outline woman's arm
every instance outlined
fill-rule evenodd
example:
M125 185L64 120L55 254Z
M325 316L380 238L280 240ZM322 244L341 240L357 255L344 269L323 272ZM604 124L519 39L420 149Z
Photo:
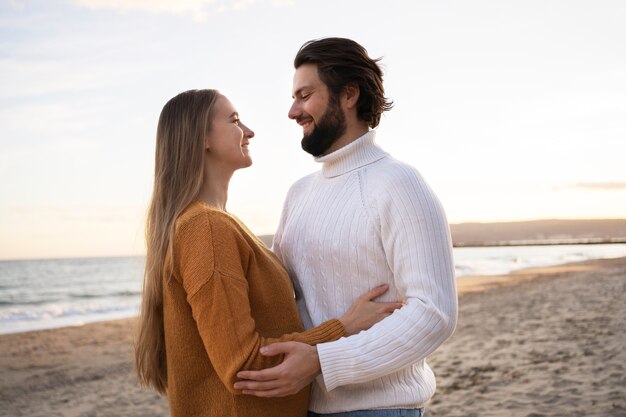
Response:
M176 268L181 282L187 294L187 300L208 356L218 375L226 387L237 394L233 387L238 371L260 369L277 365L283 360L281 355L272 357L264 356L260 353L261 348L276 342L296 341L311 345L338 339L366 328L390 314L398 306L394 303L376 303L362 297L341 320L333 319L306 331L286 334L279 337L265 337L259 333L251 309L250 288L242 266L240 235L228 224L208 214L196 216L183 224L177 231ZM373 298L383 293L387 289L379 288L363 296ZM216 256L220 257L219 268L215 268ZM284 302L276 299L277 304Z

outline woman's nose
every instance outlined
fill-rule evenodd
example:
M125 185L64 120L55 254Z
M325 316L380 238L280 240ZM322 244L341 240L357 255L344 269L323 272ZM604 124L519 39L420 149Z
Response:
M244 125L244 133L247 138L253 138L255 135L254 131L251 130L251 129Z

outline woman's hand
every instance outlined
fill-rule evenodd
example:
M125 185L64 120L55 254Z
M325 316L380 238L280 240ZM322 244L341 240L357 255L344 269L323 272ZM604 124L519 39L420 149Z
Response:
M392 314L395 310L402 307L404 303L396 302L375 302L374 299L384 294L389 288L388 284L383 284L369 291L361 296L357 300L340 319L348 335L356 334L363 330L366 330L378 322Z

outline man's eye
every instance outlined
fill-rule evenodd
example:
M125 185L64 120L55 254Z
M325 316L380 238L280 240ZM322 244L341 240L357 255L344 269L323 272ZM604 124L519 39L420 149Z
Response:
M239 119L234 119L233 122L234 123L237 125L239 125L240 121Z

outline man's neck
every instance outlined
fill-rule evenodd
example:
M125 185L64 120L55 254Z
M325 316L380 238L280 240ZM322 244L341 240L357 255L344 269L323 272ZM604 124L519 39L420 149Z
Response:
M348 145L356 140L365 134L369 131L369 126L364 122L356 124L347 127L343 135L338 138L329 148L322 156L324 156L336 151Z

